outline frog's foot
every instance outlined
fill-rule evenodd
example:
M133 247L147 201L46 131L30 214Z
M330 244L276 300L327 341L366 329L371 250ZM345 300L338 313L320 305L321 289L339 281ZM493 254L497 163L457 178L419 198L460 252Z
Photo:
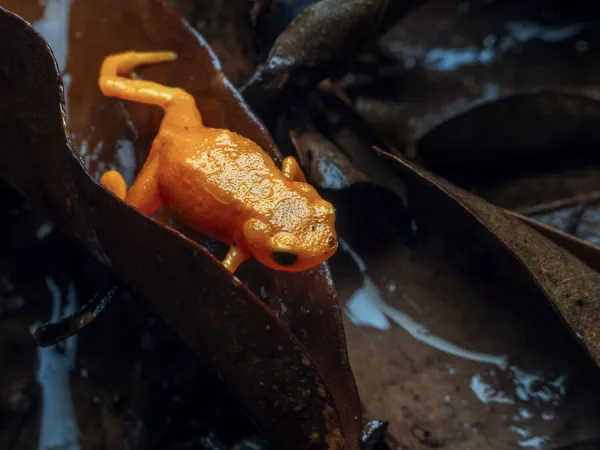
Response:
M222 263L227 269L233 273L237 270L241 263L249 259L251 255L234 244L231 245L231 246L225 258Z
M111 170L104 173L98 182L109 190L115 195L122 200L125 200L127 195L127 187L126 183L124 179L120 173L114 170Z
M100 183L120 199L133 206L146 215L151 215L164 206L159 193L157 182L158 159L154 157L151 150L151 155L145 163L132 186L128 189L125 181L120 173L114 170L107 171L100 179Z

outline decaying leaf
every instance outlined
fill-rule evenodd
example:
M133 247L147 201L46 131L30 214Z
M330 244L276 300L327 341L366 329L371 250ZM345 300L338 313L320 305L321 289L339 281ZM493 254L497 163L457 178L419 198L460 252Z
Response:
M540 219L548 212L571 207L588 206L587 196L600 191L600 168L597 164L597 157L594 151L588 151L586 155L578 154L577 150L572 151L574 158L569 158L564 150L553 153L533 155L531 158L523 157L521 166L512 163L513 167L508 167L511 163L507 160L503 170L490 175L487 181L482 171L473 182L463 182L463 187L467 187L481 197L494 204L530 216L535 216ZM463 180L467 180L470 169L463 172Z
M266 62L256 72L241 91L253 110L267 123L272 124L293 94L322 80L331 70L341 68L344 61L354 58L357 52L379 28L388 0L322 0L304 9L279 36L270 51Z
M305 107L311 117L323 127L323 134L336 145L329 150L334 153L336 149L340 149L353 166L369 177L369 182L374 183L394 193L401 199L406 199L405 187L381 160L371 152L366 152L364 148L369 148L376 142L380 142L368 125L351 108L332 93L321 92L311 96ZM395 154L399 152L393 147L386 144L385 149ZM301 154L307 151L306 146L301 146L296 150ZM294 126L298 126L297 120ZM345 167L351 167L348 163Z
M40 421L52 426L52 433L45 434L57 446L73 443L73 427L79 430L79 448L108 448L117 450L129 448L150 448L179 446L206 436L208 427L227 443L233 443L257 431L225 386L185 345L178 336L152 314L139 300L127 295L121 296L95 324L69 342L69 356L55 349L40 349L30 335L30 325L53 317L61 303L85 302L110 271L96 262L76 241L49 226L48 219L39 209L29 208L0 221L0 331L2 370L0 376L2 423L0 430L0 448L40 448ZM42 367L54 369L36 380L36 374ZM63 366L64 356L75 365ZM70 389L63 384L70 373ZM77 348L77 358L73 360L73 343ZM72 401L74 412L64 403Z
M523 222L537 230L541 234L553 241L553 242L581 260L589 267L600 273L600 247L589 243L577 237L517 213L512 212L507 210L506 213L513 216Z
M341 301L345 303L348 319L346 323L351 360L367 413L390 420L390 430L400 443L410 448L424 448L426 442L442 444L447 448L505 448L515 445L514 428L532 435L550 435L557 445L569 443L574 427L562 422L562 412L549 422L543 412L553 401L564 402L553 394L543 399L526 386L535 377L539 392L551 392L564 377L568 377L570 394L563 407L578 415L592 407L593 402L573 391L580 382L589 388L595 372L587 357L544 301L537 288L518 283L523 266L513 263L508 272L511 283L506 284L497 261L501 246L486 238L486 228L464 227L465 209L449 212L445 205L451 200L442 193L436 199L404 174L397 182L408 182L408 210L397 195L375 186L379 180L357 180L350 186L322 191L337 207L342 248L331 264ZM316 174L306 156L316 143L328 153L340 152L340 148L311 133L295 142L308 175ZM328 158L329 162L344 161L337 167L344 173L354 162L347 149L361 139L350 139L352 132L346 132L341 148L347 153ZM596 438L595 425L577 420L578 433ZM526 426L517 412L524 409L529 412ZM599 417L586 415L592 422L597 422ZM393 167L385 157L384 166Z
M279 35L283 32L293 19L299 15L309 6L320 0L255 0L251 18L256 30L256 40L261 60L267 59L268 54Z
M451 165L469 164L472 171L481 163L511 162L510 155L552 151L566 144L571 150L587 138L599 139L594 124L598 117L597 96L598 76L597 53L598 32L589 19L591 11L562 3L504 1L500 3L433 0L404 17L378 41L381 50L396 59L396 74L380 74L369 86L357 90L351 95L358 111L398 148L416 147L429 164L437 164L436 169Z
M254 71L257 61L257 56L253 44L255 40L255 31L248 18L252 8L252 3L247 0L166 0L174 5L182 15L207 41L223 65L223 72L236 87L245 83Z
M487 167L500 159L505 167L517 158L524 164L535 158L539 160L540 155L551 155L567 148L580 154L591 151L593 146L600 141L600 133L596 125L600 116L600 103L595 95L587 95L583 92L574 92L557 88L551 91L544 89L529 91L524 90L469 103L457 103L453 108L441 109L438 114L424 115L412 121L413 137L418 143L419 154L431 165L448 167L467 164L471 167Z
M108 277L108 279L102 287L91 297L89 301L82 305L78 305L78 309L72 315L64 317L56 322L48 322L43 324L36 328L33 334L36 344L42 347L48 347L56 344L76 334L96 320L102 314L113 299L121 294L125 291L116 277Z
M137 50L167 48L177 52L181 61L189 62L194 71L186 72L168 65L143 70L144 76L189 89L195 95L208 126L225 126L254 139L276 158L277 150L257 120L244 108L239 96L219 71L213 55L200 38L194 35L178 16L156 1L72 3L70 59L67 70L72 82L68 91L74 145L79 151L79 158L72 152L65 128L64 90L54 61L42 38L17 17L3 10L0 19L5 39L0 46L0 55L4 69L0 77L0 90L5 101L0 108L5 146L0 155L1 175L20 192L49 211L59 227L83 242L92 254L115 271L132 292L148 303L230 386L279 448L358 448L357 431L342 429L338 412L352 413L351 425L360 425L360 411L354 409L353 391L344 392L339 408L329 392L329 382L335 379L354 385L346 360L341 322L329 313L337 311L326 269L318 269L295 279L300 295L290 278L275 277L276 299L286 299L297 308L304 293L321 306L302 317L283 317L300 337L307 346L316 347L316 341L335 357L328 359L318 354L320 364L334 362L321 374L298 338L240 282L231 277L207 250L178 232L160 225L117 199L94 181L105 166L118 160L118 140L135 135L135 147L145 152L161 117L144 109L103 99L95 88L97 71L104 55L135 46ZM334 345L323 346L323 336L314 334L314 317L324 310L321 320L328 321L330 327L317 329L332 333ZM135 172L137 164L122 164ZM112 26L94 27L99 21Z
M320 1L318 0L255 0L251 16L251 20L256 26L257 41L261 58L268 59L268 53L277 39L291 22L297 17L308 7ZM380 33L392 26L400 19L427 1L425 0L400 0L389 2L382 18L383 26L373 30ZM332 27L332 29L319 29L319 32L326 36L332 34L336 35L340 31ZM354 2L351 8L361 8L360 2ZM320 51L332 52L325 47L319 46ZM333 21L327 20L326 26L333 26ZM357 27L357 33L364 34L363 30ZM343 46L348 45L344 40L340 40ZM369 41L368 36L364 37L365 44ZM341 13L346 14L343 7ZM302 51L298 45L297 51Z
M439 213L444 215L449 222L461 220L464 228L481 233L485 230L489 235L490 241L503 250L497 254L503 270L510 270L516 275L517 271L509 268L508 264L517 265L522 272L517 277L535 289L540 289L550 303L564 319L570 328L585 345L594 360L600 364L600 341L596 324L600 318L600 306L598 302L600 291L600 274L591 269L575 257L535 231L526 226L513 216L465 191L451 185L442 179L404 159L385 154L390 163L406 182L418 186L420 204L428 200L435 201L439 206ZM467 219L461 217L466 213L471 217Z
M323 136L317 129L310 125L309 115L296 110L288 112L286 125L289 129L289 138L296 151L305 174L313 185L321 189L341 189L352 185L358 182L368 182L367 176L353 165L349 158L345 155L330 141Z
M535 205L518 211L505 210L506 212L532 227L545 236L577 257L594 270L600 271L600 253L598 229L598 202L600 195L597 191L590 191L572 196L560 198L552 202ZM557 189L581 188L589 180L583 179L576 183L571 174L561 173L561 178L554 176L553 189L543 184L537 188L547 195L552 195L553 191ZM533 197L525 190L524 197Z

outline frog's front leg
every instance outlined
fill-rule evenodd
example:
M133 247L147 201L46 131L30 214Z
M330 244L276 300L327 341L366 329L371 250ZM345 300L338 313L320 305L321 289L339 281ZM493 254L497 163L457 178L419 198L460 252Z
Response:
M299 164L295 158L291 156L289 156L284 159L282 166L282 174L291 181L297 190L304 193L311 201L316 201L320 199L320 197L314 187L308 184L305 176Z
M282 174L287 178L292 181L306 183L306 178L299 164L295 158L291 156L287 156L284 160L282 164Z
M144 214L151 215L163 206L158 186L157 176L159 161L156 155L156 151L153 149L131 188L128 191L125 181L119 172L112 170L104 173L99 182L118 197L136 208Z
M233 273L237 270L240 264L249 259L251 255L246 251L242 249L233 242L222 264L229 270Z

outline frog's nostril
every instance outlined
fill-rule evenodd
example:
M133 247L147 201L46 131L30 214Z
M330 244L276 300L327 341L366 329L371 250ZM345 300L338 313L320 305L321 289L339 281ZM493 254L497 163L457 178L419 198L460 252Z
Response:
M328 244L329 248L333 249L337 245L337 241L335 237L334 236L330 236L328 240Z

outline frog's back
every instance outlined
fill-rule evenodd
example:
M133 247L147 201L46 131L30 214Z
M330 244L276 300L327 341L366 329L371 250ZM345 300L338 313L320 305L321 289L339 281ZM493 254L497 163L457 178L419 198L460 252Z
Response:
M231 241L236 239L235 233L241 229L241 224L249 217L262 214L268 214L268 205L270 197L283 195L291 189L291 185L283 176L272 160L257 144L237 134L227 130L209 128L203 128L183 133L166 133L160 137L160 155L161 161L158 179L162 199L166 206L171 209L192 226L224 241Z

